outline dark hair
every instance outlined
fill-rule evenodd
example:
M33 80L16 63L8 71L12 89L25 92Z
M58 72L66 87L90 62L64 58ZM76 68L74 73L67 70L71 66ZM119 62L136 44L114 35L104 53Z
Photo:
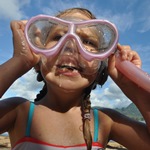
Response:
M95 89L97 84L101 85L102 86L105 82L106 81L108 76L107 69L107 65L106 61L102 61L101 66L98 71L98 74L95 81L88 87L85 89L84 93L84 97L82 103L81 110L82 108L83 125L83 132L85 141L87 145L87 149L90 150L91 150L92 146L92 138L90 130L90 112L91 108L90 95L92 89ZM69 13L73 13L78 11L79 12L83 13L88 17L91 19L95 19L96 18L89 10L82 8L71 8L59 13L59 14L55 16L60 17ZM40 71L38 71L37 80L40 81L38 82L44 81L44 83L44 85L42 89L38 95L37 96L35 100L35 101L39 101L41 99L46 95L47 91L47 87L45 82L43 79L43 78Z
M95 15L92 14L89 10L84 8L79 8L78 7L74 8L67 9L64 11L60 11L59 14L56 15L56 16L61 18L63 16L70 13L78 12L83 13L88 17L90 18L88 19L96 19Z

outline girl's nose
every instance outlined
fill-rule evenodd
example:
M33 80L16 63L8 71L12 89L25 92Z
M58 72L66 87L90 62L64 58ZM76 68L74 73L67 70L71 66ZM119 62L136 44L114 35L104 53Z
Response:
M76 45L74 40L70 40L66 42L62 49L60 54L67 55L75 55L78 51L78 49Z

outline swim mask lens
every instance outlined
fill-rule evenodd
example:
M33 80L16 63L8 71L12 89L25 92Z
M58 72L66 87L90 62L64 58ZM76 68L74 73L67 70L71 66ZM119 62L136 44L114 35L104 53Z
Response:
M71 21L65 20L55 17L44 15L40 15L30 19L27 23L25 30L25 34L30 47L36 53L41 53L45 55L46 56L50 56L55 55L60 51L63 46L68 40L72 39L76 42L79 52L85 59L90 61L94 59L98 59L103 60L105 59L111 54L115 51L118 41L118 33L116 27L111 23L105 20L97 20L99 19L80 21Z

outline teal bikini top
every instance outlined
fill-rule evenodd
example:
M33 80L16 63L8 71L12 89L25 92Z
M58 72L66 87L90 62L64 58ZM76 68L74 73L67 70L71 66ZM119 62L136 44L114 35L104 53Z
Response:
M26 137L30 137L30 132L32 120L33 115L35 107L35 104L34 103L30 103L30 106L29 111L27 124L26 131ZM99 125L99 121L98 110L94 108L93 110L94 116L94 142L98 142L98 135Z

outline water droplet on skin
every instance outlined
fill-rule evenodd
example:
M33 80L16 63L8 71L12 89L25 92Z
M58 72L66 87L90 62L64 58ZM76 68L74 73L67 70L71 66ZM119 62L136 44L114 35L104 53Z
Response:
M25 42L24 41L21 42L23 47L24 45L25 47Z
M21 36L21 41L22 49L25 50L26 49L26 45L24 40Z

